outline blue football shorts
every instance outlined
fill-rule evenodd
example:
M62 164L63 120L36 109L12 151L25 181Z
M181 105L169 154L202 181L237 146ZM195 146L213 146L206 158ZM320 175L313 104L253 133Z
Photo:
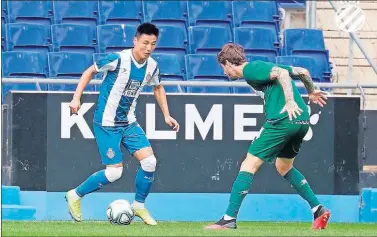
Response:
M103 126L95 122L93 125L94 129L94 133L98 148L101 156L102 164L107 165L117 164L123 162L123 154L121 150L121 144L123 144L127 150L131 155L135 152L143 148L149 147L151 146L149 140L148 140L144 131L136 121L128 125L124 126L117 126L113 127L107 126Z

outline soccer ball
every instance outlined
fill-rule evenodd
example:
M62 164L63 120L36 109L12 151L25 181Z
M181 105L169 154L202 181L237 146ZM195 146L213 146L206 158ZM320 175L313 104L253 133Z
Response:
M110 223L114 224L123 225L130 225L135 216L134 211L130 203L126 200L116 200L109 204L106 214L108 219Z

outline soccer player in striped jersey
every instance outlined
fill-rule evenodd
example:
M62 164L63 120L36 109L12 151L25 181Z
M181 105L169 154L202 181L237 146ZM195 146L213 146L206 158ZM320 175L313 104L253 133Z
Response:
M95 137L104 169L93 174L77 187L67 192L66 197L68 204L69 212L74 220L79 222L82 220L80 204L80 200L86 195L100 189L104 186L117 180L121 177L123 169L123 155L121 149L121 144L141 163L135 179L136 187L135 199L132 205L136 215L149 225L158 225L149 213L144 204L151 187L157 162L150 144L143 130L136 120L135 109L139 95L145 85L153 86L154 94L168 125L178 132L179 124L174 118L170 116L165 91L160 81L159 68L156 61L150 56L156 47L159 31L154 24L145 23L138 26L134 40L134 48L114 53L110 53L102 59L97 61L84 72L77 87L70 105L71 113L79 113L81 95L85 87L96 73L103 72L103 79L94 116L93 126Z

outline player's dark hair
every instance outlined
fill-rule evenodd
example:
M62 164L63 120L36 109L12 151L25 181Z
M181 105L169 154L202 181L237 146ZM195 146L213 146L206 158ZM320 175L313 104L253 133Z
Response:
M224 45L221 51L218 53L217 58L219 63L223 65L227 64L226 63L226 61L235 65L238 66L246 62L246 58L243 47L239 45L231 43L227 43L229 44Z
M135 36L138 37L142 35L142 34L151 35L155 35L158 39L159 34L159 30L154 24L148 23L144 23L140 25L139 25L136 32Z

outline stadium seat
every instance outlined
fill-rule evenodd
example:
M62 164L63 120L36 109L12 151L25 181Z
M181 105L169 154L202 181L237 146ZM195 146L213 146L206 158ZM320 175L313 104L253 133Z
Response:
M4 22L2 17L1 24L1 48L2 52L6 51L5 43L6 45L5 38L6 32L5 28L6 28L5 24L5 20Z
M225 44L232 42L232 35L230 30L228 27L218 26L191 26L188 28L189 38L189 51L191 54L200 53L218 53Z
M284 32L284 45L285 51L287 55L291 55L293 50L316 50L323 51L325 50L325 46L323 34L322 30L308 29L286 29Z
M136 26L130 25L119 24L117 25L100 25L97 27L98 41L99 52L102 53L108 52L121 51L125 49L133 47L133 39L135 35L136 31Z
M270 62L275 62L275 58L278 54L278 47L279 43L275 41L274 32L267 28L256 28L242 27L238 27L234 29L235 43L239 44L244 47L246 54L250 54L263 56L268 57Z
M47 55L39 52L2 52L2 77L27 78L48 78L48 70ZM13 83L3 83L4 88L5 86L5 91L11 90L40 90L38 89L46 90L46 84L25 83L21 83L17 84Z
M308 70L315 81L320 81L320 77L322 72L318 71L315 62L314 58L310 57L302 56L279 56L275 59L277 64L287 65L291 66L302 67Z
M138 25L143 22L143 16L142 1L105 1L99 0L99 24L115 24Z
M98 1L54 1L53 4L54 16L54 20L55 24L63 24L67 23L80 24L88 25L94 27L97 25L98 5Z
M186 1L143 1L144 17L145 22L149 22L167 25L176 25L182 27L184 30L187 26L187 5Z
M34 51L46 53L51 50L51 45L50 47L51 42L50 27L45 25L38 24L18 23L10 23L6 25L6 45L7 51Z
M292 9L305 9L306 7L306 0L277 0L279 6L283 8Z
M46 78L48 74L47 59L47 55L39 52L2 52L2 68L4 77L42 77Z
M68 78L80 78L82 74L87 68L93 64L92 59L92 54L86 54L71 52L54 52L48 54L49 70L49 76L52 78L57 78L61 79ZM47 87L51 91L74 91L78 85L74 84L52 84ZM88 85L85 90L91 91L95 91L95 85Z
M208 54L197 54L195 55L186 55L185 60L187 76L187 80L206 81L229 81L228 78L224 74L223 70L217 61L217 56ZM196 93L231 93L231 88L227 87L216 87L212 86L208 87L202 87L195 86L187 88L187 92Z
M187 52L187 43L188 45L187 34L186 29L175 25L158 25L159 31L159 36L157 44L157 47L155 51L157 53L174 53L178 55L185 55Z
M174 54L168 54L156 53L151 56L157 61L157 62L160 69L160 75L162 79L171 80L169 79L184 80L186 79L184 56L180 57Z
M315 66L318 71L321 72L318 76L320 81L328 82L331 76L328 50L325 49L325 45L323 36L323 32L321 30L307 29L287 29L284 34L284 52L286 55L307 56L314 58L315 62Z
M217 25L227 27L231 30L232 24L232 6L231 1L187 1L188 15L189 26L206 25L212 26Z
M279 30L280 32L279 21L280 17L278 7L276 1L257 1L233 1L232 3L233 7L232 7L234 27L248 26L249 27L263 27L272 29L277 32L276 36L278 36Z
M88 53L92 54L96 52L96 33L95 28L86 25L74 24L59 24L57 25L51 25L52 40L53 50L55 52L61 51L76 52Z
M259 60L262 61L269 62L269 58L265 56L250 54L246 54L246 58L248 62Z
M28 23L35 23L47 25L51 25L53 18L53 7L52 1L7 1L7 15L9 23L21 22Z
M4 21L4 25L5 24L7 16L7 1L1 1L1 19L3 23Z

